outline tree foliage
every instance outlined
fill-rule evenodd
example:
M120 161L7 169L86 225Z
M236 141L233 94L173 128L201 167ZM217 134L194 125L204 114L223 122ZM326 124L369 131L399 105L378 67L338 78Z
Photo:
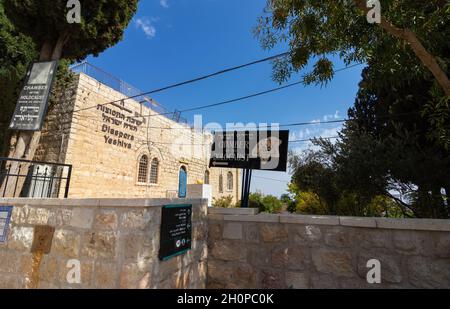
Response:
M9 137L9 133L7 129L16 103L20 86L29 64L36 59L38 54L35 50L35 46L30 38L18 32L5 15L3 7L3 2L0 2L0 92L1 90L0 101L0 156L5 156L8 148Z
M213 207L227 208L231 208L234 207L233 202L233 198L230 194L229 196L226 196L218 198L214 198L213 201Z
M426 120L427 115L419 111L421 106L428 104L434 100L434 82L425 76L404 82L390 83L382 78L378 70L369 68L365 69L354 107L349 110L349 118L340 134L341 139L334 144L327 140L316 140L315 143L320 149L298 156L294 154L291 158L291 167L295 170L292 181L302 191L309 191L317 195L322 203L328 207L327 213L368 216L380 214L380 210L385 214L393 216L444 218L449 218L450 210L441 191L450 192L450 183L448 175L450 168L450 151L440 139L430 138L429 132L433 132L433 124ZM394 201L397 207L391 207Z
M31 37L39 48L49 44L52 48L59 44L63 46L61 58L79 60L89 55L96 55L119 42L122 38L124 30L137 9L137 0L87 0L81 1L81 23L75 23L69 24L66 19L68 10L66 0L3 0L6 14L19 31Z
M435 74L435 69L443 74L444 84L448 87L448 59L442 56L449 49L448 40L450 36L450 18L448 1L440 0L417 1L413 0L382 0L382 21L380 25L367 23L365 7L366 1L352 0L319 1L315 0L268 0L266 12L259 20L254 32L264 48L270 49L279 44L288 44L290 55L276 61L274 67L274 79L281 82L289 78L291 73L300 71L311 64L312 68L304 77L305 83L326 83L332 79L334 74L333 59L338 55L346 64L372 61L382 72L409 77ZM405 60L409 64L404 66Z
M271 195L264 195L260 193L256 192L255 193L251 193L249 197L249 207L252 208L258 208L260 212L273 213L278 213L282 210L283 206L283 202L275 196Z

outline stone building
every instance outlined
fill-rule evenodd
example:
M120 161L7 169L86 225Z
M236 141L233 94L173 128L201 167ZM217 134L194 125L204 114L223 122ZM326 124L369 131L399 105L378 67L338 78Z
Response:
M210 133L197 131L172 116L177 114L165 112L158 103L147 97L125 99L138 91L120 80L116 88L110 81L105 81L105 77L113 78L100 70L87 64L81 64L86 68L75 74L72 86L59 96L58 103L49 107L39 146L34 159L40 161L64 163L73 165L69 197L74 198L83 197L106 198L126 197L135 198L159 198L192 197L205 189L195 188L195 184L209 184L206 189L212 191L213 199L231 195L234 203L240 199L240 177L239 170L208 168L212 137Z

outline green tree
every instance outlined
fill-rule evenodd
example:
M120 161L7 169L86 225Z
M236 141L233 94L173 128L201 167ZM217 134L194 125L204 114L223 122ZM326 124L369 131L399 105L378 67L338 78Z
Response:
M231 196L227 196L216 199L216 198L213 199L213 203L212 203L214 207L227 208L232 208L233 206L233 197L230 195Z
M88 0L82 1L81 14L81 23L67 23L67 0L3 0L6 15L17 30L32 39L40 51L39 59L43 61L64 59L71 60L80 60L91 54L96 55L109 47L122 40L123 32L137 9L137 0ZM40 132L28 132L20 131L18 135L10 157L32 159L39 143ZM12 164L11 173L18 172L18 165ZM7 188L7 195L12 196L13 188ZM18 193L22 186L23 182L18 185Z
M334 157L338 173L349 187L384 195L395 199L407 214L412 212L416 217L448 218L450 210L445 204L441 191L443 187L448 194L450 190L449 176L446 171L450 169L450 150L442 140L447 138L438 138L430 137L430 132L436 132L432 122L427 121L428 114L419 111L422 106L433 105L435 100L434 83L430 77L424 76L411 79L407 83L384 79L379 71L369 68L364 71L355 105L349 112L349 120L342 133L343 138L335 147ZM389 193L394 190L400 191L405 198L401 199Z
M256 208L261 209L263 208L262 199L263 197L261 193L257 193L257 192L255 193L250 193L249 198L249 208Z
M282 194L280 197L280 201L284 204L285 208L291 213L294 213L296 210L296 202L291 195L292 194Z
M317 194L312 192L304 191L302 192L298 192L297 203L295 211L302 214L325 215L329 214L329 211L327 207Z
M328 140L316 140L315 143L320 149L298 156L294 155L289 162L294 171L292 181L299 192L309 191L316 194L331 214L342 215L373 216L390 216L448 218L450 213L450 209L441 191L445 189L447 196L450 191L448 172L450 168L450 150L437 139L428 137L433 124L425 120L426 115L417 111L434 100L434 82L431 77L414 78L407 81L384 79L384 74L370 66L364 72L354 107L349 110L349 118L340 134L341 139L334 144Z
M283 205L281 201L275 196L271 195L267 195L262 198L261 203L262 203L262 207L260 207L260 211L262 212L273 213L279 213L282 209Z
M10 132L8 128L18 95L18 92L23 78L30 63L37 58L38 54L35 50L35 46L31 39L17 31L5 15L3 7L3 2L0 2L0 87L1 91L0 102L0 156L6 156L9 145Z
M333 64L330 58L338 54L347 63L377 60L379 69L384 71L395 70L407 72L411 75L428 73L433 75L442 92L448 97L450 93L450 81L448 77L448 60L442 58L442 48L447 47L450 34L449 22L450 18L448 1L440 0L417 1L413 0L382 0L381 24L369 24L366 17L368 12L367 0L342 0L328 1L306 0L268 0L266 14L260 18L255 33L265 48L272 48L278 43L288 43L291 55L275 62L274 79L282 81L289 77L291 72L305 68L311 59L315 61L312 71L304 76L305 83L325 83L333 77ZM414 60L409 66L401 67L396 61L405 54L411 55ZM384 47L384 56L374 52L382 43Z

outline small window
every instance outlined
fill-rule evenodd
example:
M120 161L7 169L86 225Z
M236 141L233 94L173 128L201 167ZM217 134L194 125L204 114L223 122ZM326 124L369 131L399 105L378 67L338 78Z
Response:
M139 161L138 172L138 182L141 183L145 183L147 182L148 170L148 156L146 155L142 155Z
M159 163L158 159L154 158L151 163L150 176L150 183L153 184L157 184L158 182L159 164Z
M209 185L210 183L210 173L207 169L205 172L204 180L204 184L205 184Z
M223 193L223 177L221 174L219 177L219 193Z
M233 176L232 172L228 172L227 177L227 189L228 191L232 191L233 189Z

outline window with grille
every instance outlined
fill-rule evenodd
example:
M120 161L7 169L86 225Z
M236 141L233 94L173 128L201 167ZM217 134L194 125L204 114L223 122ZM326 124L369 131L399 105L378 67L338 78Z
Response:
M158 182L159 163L158 159L154 158L151 163L150 178L150 183L153 184L157 184Z
M223 177L221 174L219 177L219 192L222 193L223 193Z
M227 189L228 191L232 191L233 189L233 176L232 172L228 172L227 177Z
M204 184L205 184L209 185L210 183L210 173L207 169L205 172L204 180Z
M138 182L141 183L145 183L147 182L148 170L148 156L146 155L142 155L139 161L138 172Z

